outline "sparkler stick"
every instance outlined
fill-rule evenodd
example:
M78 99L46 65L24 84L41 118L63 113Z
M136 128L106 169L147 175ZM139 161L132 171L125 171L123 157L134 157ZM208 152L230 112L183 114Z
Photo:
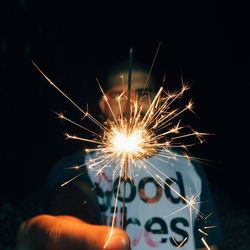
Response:
M131 106L130 104L131 94L132 76L132 62L133 52L133 48L130 48L129 56L129 60L128 79L128 96L126 110L127 129L126 134L127 132L127 137L129 136L130 120L130 110ZM126 185L128 174L128 154L127 154L125 159L124 166L123 180L124 186L123 200L122 213L122 217L121 226L124 230L124 222L125 208L126 190Z

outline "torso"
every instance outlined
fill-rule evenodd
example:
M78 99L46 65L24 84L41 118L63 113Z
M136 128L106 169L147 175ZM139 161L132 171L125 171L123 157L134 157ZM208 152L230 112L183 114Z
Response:
M135 166L129 166L134 172L132 181L128 178L126 186L126 198L124 220L124 226L130 237L133 249L173 249L177 249L178 245L183 244L182 249L195 249L194 244L193 228L199 207L199 195L201 192L201 181L192 164L188 160L178 155L175 160L171 159L167 160L159 155L147 159L146 168ZM96 188L99 203L101 207L103 222L108 225L111 225L113 216L119 178L119 171L113 172L117 166L112 166L105 167L99 175L94 171L89 171L88 175ZM123 181L120 186L121 190L118 195L116 219L115 226L120 228L121 224L123 201ZM196 200L195 209L190 210L190 207L185 200L189 199L193 196L197 196ZM171 182L168 178L172 178Z

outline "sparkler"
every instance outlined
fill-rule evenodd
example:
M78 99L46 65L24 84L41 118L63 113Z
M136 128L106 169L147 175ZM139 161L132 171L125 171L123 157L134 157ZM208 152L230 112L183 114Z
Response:
M196 195L189 198L184 197L169 184L165 179L169 180L171 184L175 182L168 175L160 170L149 161L149 157L153 156L158 160L168 164L171 159L182 158L189 160L200 159L191 157L187 154L180 155L173 152L173 149L180 148L188 152L188 148L198 143L203 143L204 137L209 133L203 133L193 130L191 127L183 125L179 116L186 111L192 111L193 102L189 101L184 107L178 107L174 109L172 107L184 94L189 88L187 84L182 83L181 89L172 93L168 92L161 87L152 99L152 97L145 87L141 96L136 96L131 99L132 67L132 61L133 49L130 50L128 77L128 86L119 95L115 97L115 102L119 109L119 115L114 114L109 95L105 94L97 78L97 80L107 106L113 118L108 120L103 124L96 119L86 111L82 110L77 104L48 78L34 62L32 62L39 72L45 77L47 81L80 111L84 116L89 118L93 122L101 129L102 133L97 133L75 122L62 114L58 114L59 118L63 119L77 126L95 136L95 138L84 138L73 135L66 134L66 138L94 143L95 147L86 149L87 153L95 152L97 157L82 165L73 167L78 170L85 166L92 171L96 171L96 175L101 174L104 169L110 168L110 166L116 166L113 170L113 178L118 173L119 179L115 199L114 210L114 214L112 218L111 229L109 236L104 247L106 247L112 235L115 224L115 216L117 209L118 196L122 180L124 184L121 226L124 229L124 221L126 190L126 184L128 179L132 180L136 168L145 170L163 189L165 184L170 189L187 204L183 208L189 208L190 212L190 222L193 210L202 217L202 215L196 207ZM62 186L67 184L81 175L83 172L62 184ZM183 141L190 138L196 138L196 142L186 143ZM180 247L186 243L187 237L177 246ZM209 248L204 238L201 238L204 245ZM143 105L147 105L148 109L145 111ZM206 233L200 229L203 233L206 237ZM124 98L126 101L126 105L124 105ZM124 106L126 111L124 115ZM156 53L158 53L159 46ZM148 82L149 75L146 82ZM152 65L150 71L152 70Z
M122 151L134 150L138 149L138 137L134 136L135 135L131 136L129 131L130 123L130 105L131 93L132 73L132 62L133 50L132 48L130 49L129 60L128 83L128 97L126 111L127 117L126 115L127 127L126 136L123 134L119 135L115 137L113 143L116 146L114 147ZM124 222L125 206L126 190L126 186L128 171L128 162L129 164L128 154L126 154L124 165L123 181L124 185L123 205L122 208L122 218L121 227L124 228ZM121 144L126 147L120 149L119 143L123 143Z

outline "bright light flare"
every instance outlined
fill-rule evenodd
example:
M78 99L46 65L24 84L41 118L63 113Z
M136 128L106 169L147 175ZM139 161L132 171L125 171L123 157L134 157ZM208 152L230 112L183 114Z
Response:
M106 132L105 130L102 140L102 145L103 145L102 149L106 156L110 154L114 156L115 160L119 162L123 162L126 158L130 161L131 160L137 160L142 158L153 153L152 148L150 145L152 142L152 136L154 135L140 125L136 123L136 127L128 130L126 120L124 119L120 119L116 121L119 123L112 123L111 121Z
M141 136L141 132L140 134L139 131L134 131L132 134L128 135L124 133L119 132L115 133L113 140L113 149L115 153L116 151L118 156L123 155L130 155L134 153L137 154L141 152L142 153L143 153L143 149L142 148L144 140L143 139Z

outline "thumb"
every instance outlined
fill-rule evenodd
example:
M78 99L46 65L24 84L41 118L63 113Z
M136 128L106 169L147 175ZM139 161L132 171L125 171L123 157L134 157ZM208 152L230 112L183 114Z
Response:
M68 216L58 216L40 215L26 222L20 227L18 235L18 241L17 250L28 249L55 249L66 250L70 249L79 250L97 250L101 249L112 250L130 250L130 243L129 238L125 231L118 229L105 226L94 225L86 223L74 217Z

